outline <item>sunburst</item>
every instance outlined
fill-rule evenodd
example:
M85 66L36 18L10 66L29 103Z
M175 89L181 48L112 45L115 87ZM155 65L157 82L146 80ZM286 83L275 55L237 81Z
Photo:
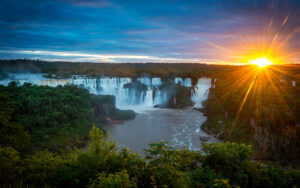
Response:
M265 57L261 57L263 58L259 58L251 60L250 61L251 64L254 64L261 68L265 67L269 65L272 65L273 64L272 61L269 60Z

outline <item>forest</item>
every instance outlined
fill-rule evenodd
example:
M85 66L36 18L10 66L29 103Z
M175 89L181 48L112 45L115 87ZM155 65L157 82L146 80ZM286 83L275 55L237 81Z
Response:
M223 140L251 144L256 152L256 157L262 159L285 161L291 164L299 166L300 150L299 151L300 139L300 118L300 95L299 77L291 74L283 76L276 70L270 68L259 70L251 68L244 69L217 80L214 87L210 89L208 100L204 101L204 112L208 119L203 126L204 130Z
M89 132L93 124L100 128L103 123L107 123L107 117L117 120L126 120L135 118L135 113L130 110L120 110L115 107L115 100L114 96L96 95L92 95L85 89L71 85L53 87L47 86L38 86L27 83L21 86L16 82L12 82L7 86L0 86L1 116L1 137L0 141L2 146L11 146L19 151L30 152L37 150L48 149L52 151L57 151L64 148L71 148L75 146L82 147L87 144Z
M300 188L300 0L79 0L0 0L0 188L194 188Z
M108 76L113 77L113 76L122 77L136 77L143 76L160 77L168 79L174 77L189 77L193 79L197 79L203 76L210 76L216 74L220 72L225 73L229 71L236 70L237 66L214 65L183 63L168 64L168 63L98 63L90 63L86 62L82 63L76 62L48 62L39 60L23 59L17 59L15 60L0 60L0 70L2 70L2 76L5 76L5 72L40 72L45 74L50 77L62 78L66 78L75 75L88 75L94 77Z
M37 86L26 84L20 86L15 81L6 86L0 86L1 106L1 113L0 180L0 184L6 187L300 187L300 171L289 167L283 167L276 163L268 163L264 164L253 160L252 146L232 142L208 144L202 144L204 153L182 149L178 150L168 146L167 142L150 143L148 148L145 148L145 158L140 157L138 153L133 153L127 148L121 150L108 134L101 129L101 125L93 113L92 107L99 110L96 114L101 114L101 103L111 103L114 99L108 96L94 98L84 89L70 85L52 88L47 86ZM111 114L111 109L106 112Z
M41 72L51 77L67 77L73 74L86 74L90 76L108 76L138 76L143 75L160 76L167 81L160 88L173 91L174 95L164 107L173 108L181 108L191 105L190 96L194 86L187 88L168 83L167 80L176 76L189 77L209 76L212 81L208 97L201 110L208 118L201 128L225 142L201 145L201 151L179 150L170 147L167 142L151 143L145 149L145 158L127 149L118 148L117 143L110 138L109 133L102 129L102 125L110 123L111 119L121 121L135 119L136 113L130 110L120 110L116 108L114 95L93 95L80 86L69 85L53 87L32 85L27 83L21 86L16 82L12 82L7 86L0 86L0 184L4 187L300 187L299 154L299 130L300 102L299 67L280 67L284 74L274 69L259 70L249 66L222 66L215 66L183 64L170 65L138 64L117 64L123 68L116 68L114 64L93 66L88 64L84 69L80 63L50 63L33 60L15 60L13 61L1 61L1 76L6 77L5 72ZM123 86L143 91L146 87L139 82ZM177 103L173 103L176 97Z

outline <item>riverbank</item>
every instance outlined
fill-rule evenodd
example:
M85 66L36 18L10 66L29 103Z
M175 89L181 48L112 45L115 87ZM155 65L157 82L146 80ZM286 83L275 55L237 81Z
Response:
M249 90L248 87L253 79L247 79L242 85L234 86L231 81L237 78L234 76L215 82L215 87L210 89L208 98L203 104L204 109L202 111L208 118L203 127L204 130L220 139L220 140L239 143L250 144L253 146L254 156L254 160L265 161L275 161L292 166L299 167L299 135L300 130L299 123L299 86L290 84L289 82L281 82L278 78L273 80L278 86L278 90L283 91L288 91L281 94L275 92L269 80L264 79L260 82L254 79L253 86L256 89ZM263 79L264 73L260 72L260 75ZM235 88L229 91L228 88Z

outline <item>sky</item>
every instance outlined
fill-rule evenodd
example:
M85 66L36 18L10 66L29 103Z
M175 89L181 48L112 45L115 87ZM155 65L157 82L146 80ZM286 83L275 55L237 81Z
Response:
M278 63L300 63L300 0L171 0L167 1L163 0L78 0L0 0L0 59L8 59L27 58L51 61L100 62L112 63L131 62L200 63L208 63L219 64L246 63L252 58L266 57Z

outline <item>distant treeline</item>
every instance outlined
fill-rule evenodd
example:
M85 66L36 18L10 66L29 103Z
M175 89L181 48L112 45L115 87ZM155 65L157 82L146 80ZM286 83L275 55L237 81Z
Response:
M8 72L31 72L44 73L51 77L53 75L64 78L69 77L72 75L86 75L94 77L105 76L114 77L112 76L121 77L138 77L145 76L166 78L179 77L185 78L188 77L192 79L193 84L196 84L198 78L202 77L221 78L225 78L232 74L238 72L248 66L220 65L212 65L193 63L99 63L77 62L48 62L39 60L21 59L14 60L0 60L0 77L5 75ZM286 76L287 78L291 74L300 76L300 65L276 65L276 67L284 71L278 73Z
M146 76L159 77L174 77L176 76L186 78L184 77L197 78L205 76L209 76L218 75L219 73L223 73L230 72L239 68L240 67L234 66L214 65L183 63L114 63L96 63L62 62L49 62L37 60L23 59L18 59L14 60L0 60L0 69L4 72L22 72L27 71L34 72L38 72L50 74L54 74L60 77L68 77L71 75L88 75L97 77L98 76L107 76L130 77Z

